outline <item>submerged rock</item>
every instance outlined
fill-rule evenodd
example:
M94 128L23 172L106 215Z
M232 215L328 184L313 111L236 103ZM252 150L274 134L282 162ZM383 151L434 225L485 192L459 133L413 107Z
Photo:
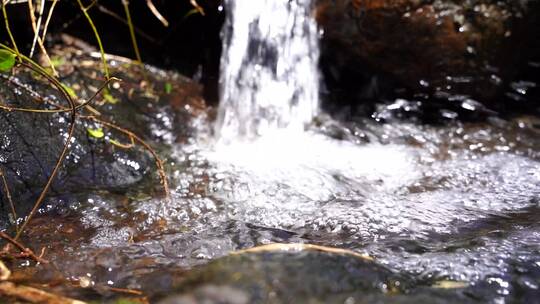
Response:
M386 297L406 290L411 283L405 278L377 264L371 259L352 252L337 249L297 244L273 244L235 253L192 271L177 289L182 293L175 296L171 296L160 302L161 304L180 303L228 303L232 304L255 303L362 303L353 301L359 299L381 300Z
M170 295L158 303L163 304L195 304L199 303L212 304L222 303L231 304L262 303L424 303L454 303L458 301L465 303L473 302L462 293L468 285L449 281L431 286L421 286L409 277L393 272L370 258L351 251L327 247L299 244L271 244L234 253L193 270L177 288L180 293L176 295Z

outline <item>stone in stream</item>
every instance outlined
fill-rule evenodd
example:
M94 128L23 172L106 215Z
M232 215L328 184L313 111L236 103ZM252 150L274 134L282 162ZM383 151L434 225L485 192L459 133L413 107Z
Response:
M413 282L410 278L395 273L369 258L350 251L319 246L296 244L271 244L242 251L214 261L207 265L195 269L177 286L178 294L168 296L158 303L163 304L194 304L198 303L213 304L221 303L234 304L261 303L380 303L390 301L401 303L416 303L420 302L439 303L446 299L461 300L461 295L428 288L423 293L404 296L412 289Z
M112 85L109 91L97 97L91 106L99 112L84 110L78 112L82 115L96 115L100 119L114 123L120 127L131 131L152 145L158 152L169 144L185 140L190 131L190 122L196 113L202 120L201 109L204 105L201 95L201 88L190 80L177 74L148 67L142 75L139 67L128 59L110 56L109 64L113 75L123 80L121 83ZM108 190L116 192L139 190L149 194L155 191L161 191L155 161L149 151L137 143L132 147L130 137L87 118L78 117L69 152L49 192L49 197L56 197L57 202L75 193L99 190ZM25 216L41 191L52 171L66 141L70 117L69 113L26 113L14 111L0 110L0 168L4 173L19 218ZM65 37L63 44L51 50L51 56L57 58L61 81L83 100L90 98L103 83L101 63L98 56L80 52L71 46L77 40ZM68 106L61 94L33 72L17 67L12 75L5 73L0 75L0 99L3 105L33 109L54 109L53 103ZM0 192L0 228L7 228L7 219L11 212L5 187L1 183ZM45 200L43 207L49 205Z

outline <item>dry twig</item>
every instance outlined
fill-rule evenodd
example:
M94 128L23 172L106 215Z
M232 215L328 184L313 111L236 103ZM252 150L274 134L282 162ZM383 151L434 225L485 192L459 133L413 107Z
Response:
M127 294L140 296L143 295L143 292L139 290L131 289L117 288L113 287L105 286L106 289L111 291L114 292Z
M17 249L19 249L21 253L18 257L25 258L30 258L35 261L39 263L46 264L49 262L45 260L40 256L35 255L33 251L20 243L16 240L12 238L4 232L0 231L0 238L4 239L5 240L10 244L14 245ZM3 252L7 252L9 250L9 246L5 246L3 249Z
M6 296L33 303L61 304L85 304L85 302L60 296L38 289L31 287L19 285L9 282L2 282L0 285L0 294Z
M32 28L34 32L34 39L37 39L38 43L38 45L40 48L45 58L51 69L54 76L58 76L58 75L47 52L45 48L42 40L40 36L39 35L39 30L35 16L34 11L33 3L32 0L28 0L28 4L29 12ZM31 52L30 57L32 57L32 53ZM33 53L33 48L32 51Z
M0 177L2 180L3 186L5 193L5 195L7 199L10 206L13 218L15 225L16 231L18 231L17 215L16 211L9 188L5 175L5 174L2 168L0 168Z
M166 27L170 26L169 25L169 23L166 19L159 11L155 6L152 1L153 0L146 0L146 3L148 7L155 17Z
M191 5L203 16L205 16L205 14L204 10L197 2L197 0L190 0Z
M134 133L128 130L94 116L82 116L82 114L79 118L93 121L118 131L126 135L130 140L138 142L140 144L147 150L151 153L154 159L163 188L165 193L166 199L170 199L170 191L162 160L158 155L156 151L147 143L142 139Z
M11 30L9 23L8 15L7 13L6 6L9 2L9 0L6 1L2 0L2 12L4 19L5 26L6 32L7 32L11 42L14 49L14 52L18 55L20 54L19 50Z
M63 161L67 155L75 129L75 124L77 116L77 112L75 102L58 80L48 74L37 64L30 64L23 62L20 64L40 74L49 80L51 84L55 86L60 91L70 107L71 112L67 135L65 144L60 154L49 178L47 182L35 203L34 206L14 238L17 240L39 208L60 168Z
M45 41L46 36L49 23L51 19L52 15L57 3L60 0L53 0L53 2L49 10L49 11L44 27L43 26L42 40Z
M44 12L45 6L45 0L37 0L37 2L40 8L39 15L37 21L37 31L34 36L29 57L33 57L34 49L35 51L35 46L39 37L39 34L38 34L41 28L42 18ZM30 2L33 0L27 0Z
M4 263L0 260L0 281L4 281L8 279L11 275L11 271L6 267Z

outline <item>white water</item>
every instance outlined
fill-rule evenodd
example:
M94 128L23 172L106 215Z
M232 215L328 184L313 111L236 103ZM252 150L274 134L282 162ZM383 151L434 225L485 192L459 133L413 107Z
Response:
M250 139L269 133L274 130L286 128L303 132L305 124L310 122L318 109L318 86L319 80L318 65L319 51L317 26L313 16L311 0L226 0L227 15L222 35L224 47L221 62L221 98L216 127L216 133L222 142Z

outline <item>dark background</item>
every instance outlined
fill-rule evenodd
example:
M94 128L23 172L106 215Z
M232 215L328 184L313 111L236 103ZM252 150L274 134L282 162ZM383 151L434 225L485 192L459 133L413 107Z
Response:
M522 32L526 48L516 46L515 52L519 52L520 64L516 66L512 78L501 84L498 95L488 100L476 99L487 107L478 111L465 110L443 97L423 92L418 88L408 86L374 66L360 60L347 58L347 53L336 49L325 36L322 40L321 69L324 81L322 88L323 105L326 110L341 117L368 116L377 111L376 104L391 103L397 98L404 98L420 105L418 111L397 113L397 117L406 119L413 118L429 123L446 121L439 116L442 108L458 113L458 119L469 120L482 119L496 112L501 116L528 114L538 115L540 111L540 85L530 89L526 97L520 100L512 98L510 83L514 81L525 80L540 84L540 1L532 4L531 15ZM192 13L193 7L188 0L179 1L153 0L154 4L170 23L166 28L151 12L146 5L146 1L130 1L130 8L134 24L140 32L137 37L143 61L163 68L175 70L202 83L206 101L210 104L218 104L218 92L219 64L221 50L220 29L226 15L219 0L198 1L206 14ZM101 35L106 52L135 59L128 27L105 11L105 9L124 18L124 10L120 0L114 1L101 1L89 11ZM50 24L47 45L52 45L59 42L59 34L67 33L95 45L95 38L76 1L60 1ZM33 37L28 16L27 4L14 4L7 7L12 30L19 45L26 53ZM4 43L9 42L4 27L0 25L0 38Z

